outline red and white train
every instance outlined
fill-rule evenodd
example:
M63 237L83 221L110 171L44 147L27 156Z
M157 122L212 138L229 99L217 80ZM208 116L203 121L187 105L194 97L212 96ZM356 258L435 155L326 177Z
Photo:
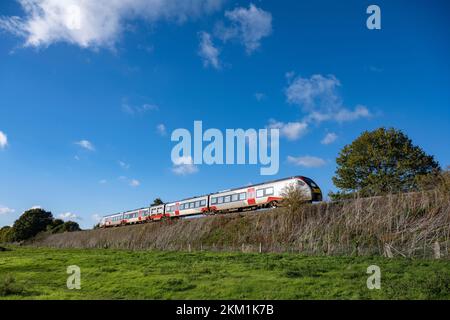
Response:
M158 221L165 218L173 218L204 214L211 214L250 210L268 207L276 207L283 198L287 189L291 187L299 188L309 201L322 201L322 193L319 187L312 179L301 176L293 177L266 182L249 186L227 190L159 205L147 207L115 214L103 217L100 223L100 227L109 227L148 222L151 221Z

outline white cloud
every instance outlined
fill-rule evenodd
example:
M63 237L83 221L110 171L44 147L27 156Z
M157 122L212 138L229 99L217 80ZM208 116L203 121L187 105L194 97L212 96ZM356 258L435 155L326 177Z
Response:
M326 164L326 161L318 157L309 156L305 156L297 157L288 156L287 161L288 159L288 162L298 166L301 166L309 168L315 168L323 166Z
M58 217L63 220L81 220L81 218L75 214L70 212L65 212L67 213L61 213Z
M15 210L4 206L0 206L0 215L6 215L4 214L14 213L15 211Z
M210 34L206 32L199 32L199 37L200 39L198 55L202 58L204 67L211 66L216 69L221 69L221 64L219 58L219 54L220 54L219 50L214 45Z
M0 131L0 149L4 149L8 145L8 141L7 136L4 132Z
M293 104L300 106L307 115L304 121L312 121L319 122L332 120L339 122L352 121L361 118L369 118L371 114L367 107L361 105L357 105L354 110L350 110L344 106L338 90L341 85L340 81L333 75L324 76L319 74L313 75L309 78L296 77L291 71L286 75L289 85L285 91L287 102Z
M157 131L159 135L164 136L167 134L166 128L164 124L160 124L156 126L157 130Z
M239 7L231 11L226 11L225 16L230 22L230 26L226 26L223 24L218 24L216 27L216 35L224 41L234 39L239 40L245 47L247 54L250 54L259 48L261 44L261 39L268 36L272 33L272 17L271 13L261 9L252 4L250 4L249 8Z
M129 182L129 185L132 187L136 187L140 186L140 181L139 181L135 179L131 179Z
M327 133L323 139L321 140L321 144L327 145L332 143L335 142L338 137L336 133Z
M0 28L25 39L25 46L46 47L57 42L65 42L85 48L114 47L125 30L130 28L130 20L139 19L151 24L163 20L174 21L179 23L214 12L220 9L224 0L94 0L17 0L26 14L21 18L16 16L0 18Z
M306 132L308 128L308 124L305 122L291 122L285 123L276 121L272 118L269 122L268 128L272 129L272 128L281 130L280 131L280 136L284 136L285 137L289 140L296 140L303 136Z
M31 207L30 210L35 209L42 209L42 206L38 205L35 205Z
M175 174L180 175L185 175L192 174L198 172L198 167L193 164L193 160L191 156L184 156L178 158L173 161L173 165L172 170Z
M130 168L130 165L122 161L118 161L119 166L124 169L126 170Z
M95 147L94 146L90 141L86 140L82 140L74 143L81 147L87 150L91 151L95 151Z
M99 223L101 221L102 217L102 216L98 214L94 214L91 216L92 220L96 223Z
M134 106L125 102L123 103L122 104L122 110L126 113L130 114L131 115L139 114L143 114L150 111L155 111L159 110L159 106L154 104L146 103L143 104L138 106Z
M264 93L258 92L254 94L254 96L257 101L261 101L265 99L266 97L266 95Z

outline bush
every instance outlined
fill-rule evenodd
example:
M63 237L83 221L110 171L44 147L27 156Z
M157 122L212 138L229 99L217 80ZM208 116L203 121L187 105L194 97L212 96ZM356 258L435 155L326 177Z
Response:
M81 229L78 223L72 221L68 221L67 222L63 222L63 223L58 225L50 231L54 234L57 233L81 231Z
M24 294L25 290L23 286L19 285L14 277L10 275L7 275L7 276L0 280L0 296L16 295L20 295Z
M9 226L6 226L0 229L0 243L3 243L12 242L14 237L14 232L13 228Z

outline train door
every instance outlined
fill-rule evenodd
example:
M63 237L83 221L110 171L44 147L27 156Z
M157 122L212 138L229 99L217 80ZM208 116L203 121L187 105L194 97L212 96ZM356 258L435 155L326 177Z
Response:
M177 217L180 213L179 211L180 209L180 204L178 203L176 203L175 208L175 214Z
M254 205L256 204L256 200L255 199L256 195L255 188L248 188L247 193L247 201L249 205Z

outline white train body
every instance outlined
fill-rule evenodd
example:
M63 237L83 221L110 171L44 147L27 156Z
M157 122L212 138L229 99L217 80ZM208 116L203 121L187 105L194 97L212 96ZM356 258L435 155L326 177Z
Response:
M254 209L265 207L275 207L282 201L289 189L293 187L301 191L305 198L305 201L322 201L322 193L320 189L313 180L302 176L296 176L288 178L222 191L198 197L194 197L164 204L142 208L108 216L101 218L100 227L109 227L153 221L157 221L166 218L174 218L193 215L213 213L221 213Z
M165 212L171 217L174 217L190 215L195 215L204 213L208 211L208 196L199 196L201 197L196 197L182 200L166 204Z

